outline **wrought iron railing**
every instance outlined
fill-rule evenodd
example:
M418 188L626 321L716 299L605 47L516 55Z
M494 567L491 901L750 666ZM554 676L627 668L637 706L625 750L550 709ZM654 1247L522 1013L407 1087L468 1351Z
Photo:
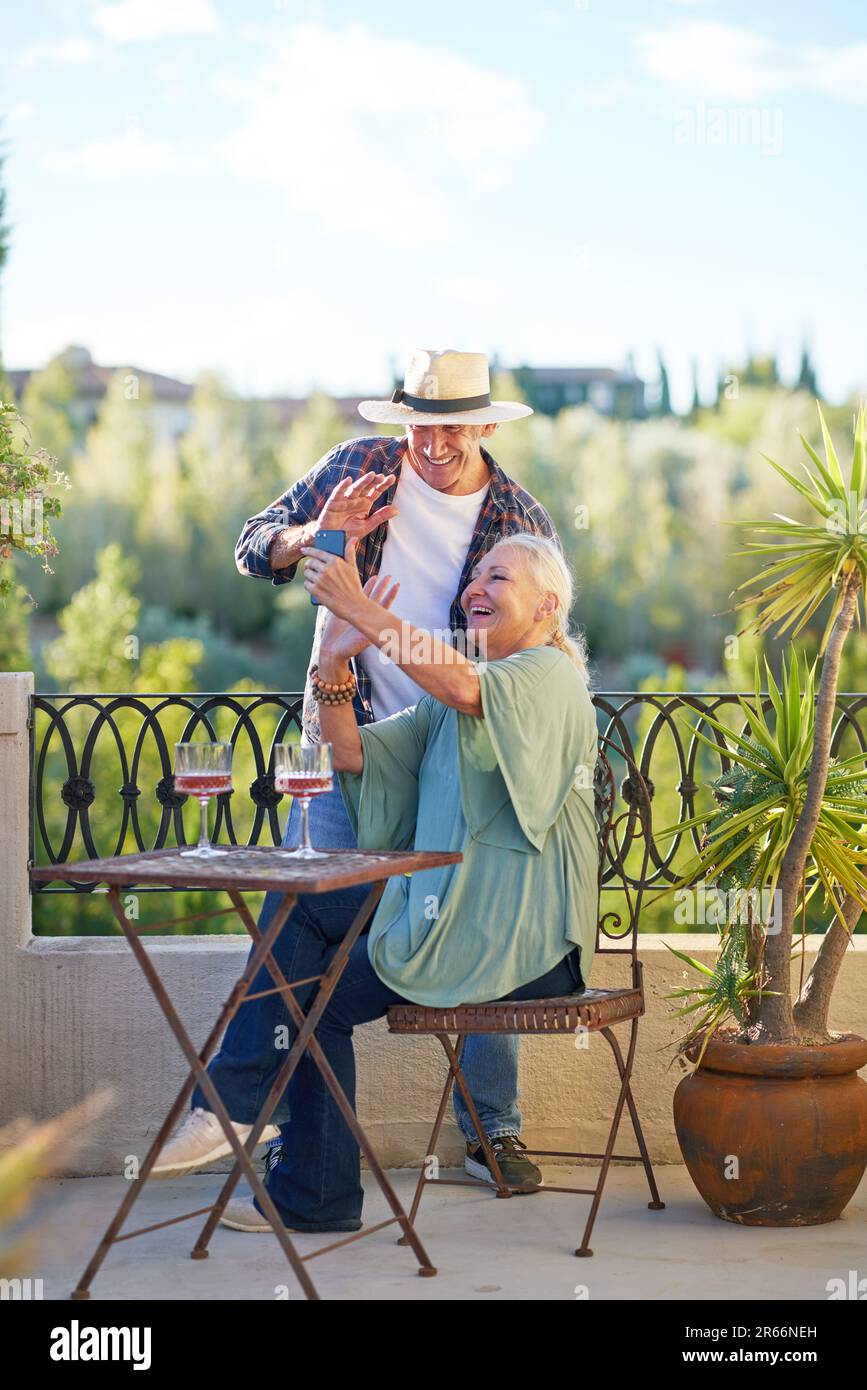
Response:
M233 743L234 791L217 797L213 838L235 844L281 843L282 833L277 810L284 797L274 787L273 747L300 729L301 694L296 692L214 692L200 693L37 694L32 697L30 716L31 762L31 863L67 863L70 859L104 857L185 843L183 808L190 798L175 791L173 783L174 743L194 739L220 740ZM33 882L33 892L93 892L94 885L44 885ZM239 833L240 811L232 808L243 803L248 823ZM98 830L92 807L103 812Z
M186 841L183 809L187 798L173 791L173 743L198 736L232 742L235 791L217 798L214 838L236 844L281 843L280 801L273 779L273 747L299 730L300 692L223 692L167 694L35 694L31 702L31 865L148 850ZM734 692L598 692L594 697L600 733L618 742L639 768L653 797L654 831L697 813L700 792L729 765L720 736L706 721L707 714L730 722L734 731L748 733ZM844 756L867 749L867 694L838 695L831 755ZM664 849L652 838L648 887L673 882L682 836L667 837ZM94 885L50 886L33 883L34 892L92 892ZM714 755L690 732L695 726L716 742L720 754ZM628 776L620 788L627 802L630 790ZM697 845L698 832L686 832Z

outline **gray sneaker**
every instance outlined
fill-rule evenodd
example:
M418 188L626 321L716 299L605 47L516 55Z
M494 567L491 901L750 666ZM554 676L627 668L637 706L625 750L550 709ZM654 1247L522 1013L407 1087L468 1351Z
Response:
M495 1156L506 1184L516 1195L531 1193L543 1186L542 1172L521 1153L527 1147L514 1135L507 1134L489 1139L489 1144ZM465 1161L465 1171L472 1176L496 1186L496 1180L488 1165L482 1145L473 1146L468 1143Z

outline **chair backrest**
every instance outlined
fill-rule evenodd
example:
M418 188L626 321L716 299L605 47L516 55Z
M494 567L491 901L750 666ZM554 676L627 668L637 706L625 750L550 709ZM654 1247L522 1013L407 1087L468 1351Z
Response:
M599 735L596 767L594 771L594 799L599 857L597 886L598 892L596 947L598 953L620 954L629 953L632 958L634 975L637 970L637 935L652 838L651 803L652 789L629 754L615 741L605 735ZM603 908L605 892L619 889L625 897L625 913ZM625 775L618 789L611 758L623 760ZM626 858L636 846L641 851L631 869L627 871ZM626 808L618 813L618 803L621 799Z

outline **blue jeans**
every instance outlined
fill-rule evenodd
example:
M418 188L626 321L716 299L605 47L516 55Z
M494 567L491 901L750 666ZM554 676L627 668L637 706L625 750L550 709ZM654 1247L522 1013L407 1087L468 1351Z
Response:
M286 1226L296 1230L358 1230L365 1193L361 1184L361 1157L357 1144L310 1055L305 1053L287 1089L292 1122L282 1126L282 1157L266 1178L268 1191ZM355 943L315 1034L350 1104L356 1104L356 1060L353 1049L353 1027L378 1018L404 999L380 980L367 953L367 937ZM249 1124L254 1119L287 1052L275 1046L275 1025L286 1030L281 1043L291 1048L298 1031L275 994L259 1008L242 1005L232 1043L222 1049L222 1084L243 1089L242 1114L229 1105L232 1116ZM357 912L358 892L346 891L300 897L276 943L274 955L289 979L305 979L326 969ZM543 998L573 993L580 978L577 947L544 976L510 992L509 999ZM319 987L315 982L295 992L305 1012ZM251 1073L250 1056L257 1056L256 1068Z
M306 1053L288 1087L293 1120L283 1128L281 1161L268 1175L266 1187L285 1224L295 1230L358 1230L363 1202L358 1146L313 1062ZM380 980L370 963L366 939L362 936L352 949L344 971L315 1032L326 1057L353 1108L355 1104L355 1064L352 1037L353 1027L384 1016L389 1007L403 998ZM337 950L339 937L348 927L355 912L355 901L336 902L341 893L308 898L293 914L290 927L281 934L281 943L290 938L282 953L281 966L301 979L324 969ZM515 999L560 996L575 992L580 976L577 947L552 970L508 995ZM318 986L313 984L295 994L306 1009ZM298 1032L289 1024L289 1044ZM276 1056L272 1038L267 1040L272 1056ZM271 1076L279 1064L279 1059L271 1064Z
M254 1123L286 1052L275 1048L276 1029L286 1026L291 1018L277 995L242 1005L226 1030L220 1050L207 1069L229 1113L237 1123ZM521 1120L517 1102L519 1042L518 1036L470 1035L466 1040L462 1061L465 1077L485 1132L489 1137L520 1132ZM298 965L300 925L313 920L322 931L322 942L331 947L342 938L370 888L367 884L337 892L301 897L279 936L273 953L288 979L303 978L317 971ZM309 811L311 840L316 848L355 848L356 842L340 791L336 787L331 793L314 799ZM463 1101L455 1088L453 1095L457 1122L467 1142L474 1144L478 1141ZM285 1153L289 1133L290 1099L295 1089L292 1084L273 1112L272 1122L286 1127L282 1135ZM300 840L300 805L294 801L282 844L295 846ZM280 894L268 893L258 920L263 932L280 902ZM305 1053L295 1077L303 1073L312 1088L320 1074ZM250 992L273 987L273 980L263 966ZM190 1104L208 1109L209 1102L197 1086ZM295 995L306 1009L304 993L298 990ZM367 951L366 934L357 945ZM572 993L577 986L573 982L565 992Z

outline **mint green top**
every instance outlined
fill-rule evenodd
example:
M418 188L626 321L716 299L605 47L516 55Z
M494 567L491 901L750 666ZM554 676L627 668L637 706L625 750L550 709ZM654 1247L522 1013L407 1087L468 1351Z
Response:
M462 851L463 862L389 879L370 927L368 948L371 962L381 980L413 1003L446 1006L497 999L545 974L578 944L582 977L587 984L595 947L598 859L592 783L597 750L596 719L587 688L577 668L562 651L543 645L479 666L483 718L461 714L430 696L389 718L360 728L364 759L362 774L340 773L341 790L361 848Z

